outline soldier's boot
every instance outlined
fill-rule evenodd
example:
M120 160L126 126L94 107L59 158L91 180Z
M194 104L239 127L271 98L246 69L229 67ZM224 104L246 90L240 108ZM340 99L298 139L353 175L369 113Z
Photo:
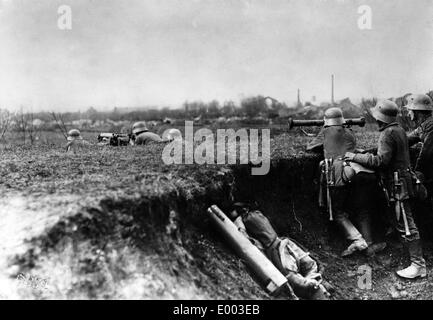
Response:
M407 268L401 270L396 272L398 276L403 278L410 279L423 278L427 276L427 272L425 260L424 261L422 250L422 246L420 240L412 240L406 244L409 252L411 263Z
M366 255L371 257L372 256L376 255L375 254L380 252L384 250L387 246L386 242L377 242L379 243L374 243L369 245L366 251Z
M368 245L366 241L362 238L360 239L354 240L341 254L342 257L346 257L349 256L357 251L363 251L367 249L368 247Z
M345 214L339 214L335 216L335 221L339 226L344 233L346 238L352 243L342 252L341 257L345 257L350 255L357 251L362 251L367 249L368 245L361 234L358 230L347 217Z

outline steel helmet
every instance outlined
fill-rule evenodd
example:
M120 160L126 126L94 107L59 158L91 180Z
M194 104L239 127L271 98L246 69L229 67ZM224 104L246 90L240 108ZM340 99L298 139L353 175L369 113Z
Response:
M173 129L166 130L163 134L162 138L164 139L162 140L174 141L172 140L177 140L181 141L182 139L182 135L180 131L180 130L172 128Z
M77 139L82 139L80 131L77 129L71 129L68 133L68 135L67 140L69 141Z
M142 121L134 123L132 129L132 133L136 135L143 132L148 131L148 129L146 125L146 122Z
M345 122L342 111L339 107L333 107L326 110L324 116L324 126L334 126L343 125Z
M408 100L408 105L405 107L409 110L418 111L433 111L433 104L432 100L428 95L422 94L418 94L416 95L411 95L411 96Z
M395 102L388 100L382 100L377 103L375 107L371 109L372 115L375 119L384 123L388 124L396 121L397 116L399 111L397 104Z

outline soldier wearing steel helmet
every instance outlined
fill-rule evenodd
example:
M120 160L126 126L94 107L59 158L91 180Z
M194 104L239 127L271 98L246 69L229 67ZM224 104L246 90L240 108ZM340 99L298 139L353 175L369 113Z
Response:
M162 136L163 140L167 142L176 141L182 141L182 134L179 129L172 128L165 131Z
M356 154L352 152L346 153L345 160L355 162L363 165L369 168L377 169L380 173L386 190L395 211L395 224L403 242L409 253L411 264L407 268L397 271L398 275L403 278L412 279L420 277L425 277L427 273L419 232L413 217L410 202L414 194L410 171L410 165L409 146L408 139L404 130L396 121L399 110L397 105L393 102L389 100L383 100L378 102L372 110L372 114L379 126L380 135L378 143L378 149L377 154Z
M417 128L408 135L409 147L417 143L422 143L422 148L417 159L415 167L415 171L422 173L424 180L424 184L429 192L429 196L433 201L433 118L432 114L433 110L433 103L431 99L428 95L421 94L417 95L412 95L412 98L406 107L409 111L408 115L415 124Z
M325 178L326 174L322 171L321 196L325 188L322 184L327 184L329 189L327 195L327 204L330 215L342 231L347 239L350 243L348 247L342 252L342 256L348 256L357 251L364 251L368 254L373 254L384 249L387 244L381 243L374 243L371 228L372 201L367 203L362 199L375 190L376 180L375 176L372 171L360 166L356 169L357 172L349 166L345 167L342 159L346 152L355 152L356 148L356 139L352 130L344 126L345 122L341 108L331 108L325 111L324 120L324 126L316 138L308 144L307 150L323 152L326 161L331 161L334 180L332 183ZM359 228L359 231L349 218L349 212L353 212ZM345 180L346 173L352 177Z
M91 145L88 141L84 140L79 130L77 129L71 129L68 133L67 140L68 142L66 146L67 153L71 151L75 153L78 149L84 146L88 146Z
M147 144L151 142L163 142L163 140L160 136L155 133L149 131L148 129L145 121L141 121L133 124L132 131L132 135L131 144L136 145L143 145Z

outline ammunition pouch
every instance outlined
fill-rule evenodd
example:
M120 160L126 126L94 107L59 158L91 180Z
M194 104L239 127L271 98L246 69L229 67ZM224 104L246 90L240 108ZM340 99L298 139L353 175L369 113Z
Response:
M349 163L340 159L336 159L331 162L331 164L328 168L328 174L326 171L325 165L325 161L322 161L320 165L321 165L322 169L322 174L325 178L322 177L321 181L326 181L327 186L332 187L343 187L349 184L353 178L356 174L356 172L349 164Z

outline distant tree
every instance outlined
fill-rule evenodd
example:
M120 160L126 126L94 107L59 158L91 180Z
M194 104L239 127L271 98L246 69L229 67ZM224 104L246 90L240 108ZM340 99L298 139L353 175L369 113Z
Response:
M96 120L100 120L98 115L98 111L94 108L93 107L89 107L85 112L84 115L86 118L92 120L94 123Z
M218 101L216 100L212 100L214 101L209 102L207 108L207 117L210 118L216 118L220 116L221 114L220 109L220 105Z
M52 112L51 115L54 121L55 121L58 128L66 139L67 139L67 133L68 131L66 126L65 123L63 115L59 113L57 114L54 112Z
M375 123L375 120L373 116L372 117L371 108L372 108L376 105L377 101L376 97L372 99L362 99L361 102L360 106L364 116L366 120L366 122L371 123Z
M9 129L11 121L12 116L8 110L4 110L0 109L0 140L3 140L4 136Z
M254 96L256 97L252 97L244 98L241 102L241 109L242 111L247 117L252 118L257 116L261 113L267 112L267 108L265 100L263 96Z
M23 143L24 145L26 142L26 138L29 138L31 144L34 144L40 132L40 127L35 124L35 117L33 112L25 112L22 107L15 117L15 130L22 133Z
M221 109L221 114L226 117L230 117L234 115L236 110L236 106L234 102L230 100L231 101L225 101Z

